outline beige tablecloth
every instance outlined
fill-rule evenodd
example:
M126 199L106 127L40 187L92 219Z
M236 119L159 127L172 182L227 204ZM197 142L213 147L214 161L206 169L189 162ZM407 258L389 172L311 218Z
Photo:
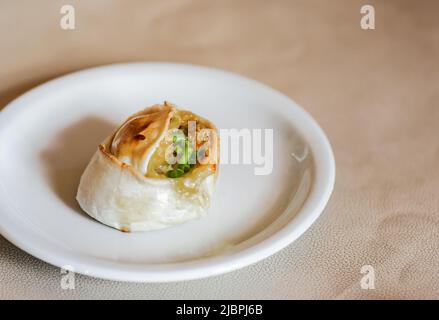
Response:
M337 163L337 178L334 193L325 212L305 235L281 252L257 264L232 273L208 279L168 284L134 284L113 282L78 276L75 290L61 290L60 270L32 257L0 237L0 298L271 298L439 298L439 32L439 1L379 0L302 0L298 1L214 0L136 1L99 0L89 1L1 1L0 6L0 105L4 106L13 98L45 80L86 67L125 61L163 61L186 62L226 69L261 81L289 95L313 115L327 133L333 145ZM66 31L60 28L60 7L68 3L76 8L76 30ZM360 6L372 4L376 12L376 30L360 29ZM375 290L365 290L360 287L361 267L370 264L375 270Z

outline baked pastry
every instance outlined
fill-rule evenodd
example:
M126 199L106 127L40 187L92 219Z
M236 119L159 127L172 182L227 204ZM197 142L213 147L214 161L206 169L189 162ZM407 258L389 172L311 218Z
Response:
M82 209L98 221L125 232L153 230L177 225L205 215L210 205L217 173L219 158L219 139L217 130L211 122L191 112L179 109L170 103L166 102L145 109L131 116L100 145L90 161L81 178L77 194L77 199Z

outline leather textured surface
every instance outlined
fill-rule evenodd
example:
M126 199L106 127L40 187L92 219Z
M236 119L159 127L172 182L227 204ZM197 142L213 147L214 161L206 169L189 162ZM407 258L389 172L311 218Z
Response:
M106 281L78 275L75 290L62 290L60 270L30 256L0 237L0 298L63 299L119 298L162 299L222 298L251 299L321 298L338 299L439 298L439 143L439 20L437 16L439 2L399 0L376 1L342 0L278 1L220 0L128 1L67 1L76 8L76 30L66 32L59 27L60 9L65 1L3 1L0 5L0 106L4 105L19 94L50 78L86 67L124 61L173 61L207 65L236 72L263 82L289 95L313 115L327 133L333 146L337 163L337 178L334 193L326 210L314 225L297 241L277 254L255 265L224 275L207 279L170 284L137 284ZM361 30L360 25L360 9L363 4L373 4L376 11L376 30ZM360 286L363 265L373 265L376 275L375 290L363 290Z

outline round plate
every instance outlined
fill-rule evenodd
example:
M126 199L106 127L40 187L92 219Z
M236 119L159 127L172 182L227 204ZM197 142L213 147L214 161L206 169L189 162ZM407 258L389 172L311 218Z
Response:
M107 279L142 282L160 282L193 279L224 273L256 262L282 249L300 236L315 220L323 210L333 189L335 170L333 155L327 139L315 121L289 98L262 84L228 72L192 65L160 63L132 63L93 68L64 76L37 87L12 102L0 114L0 230L2 235L20 248L41 259L59 267L72 268L76 272ZM234 129L250 132L252 141L258 141L258 129L268 139L247 163L232 164L230 160L220 165L215 194L209 214L203 218L163 230L141 233L123 233L99 223L82 212L75 199L80 176L99 143L129 115L145 107L165 100L172 102L182 108L190 110L212 121L224 132L229 133ZM270 128L273 134L272 153L268 145ZM255 170L265 166L265 175L256 175ZM222 153L226 148L223 138L221 143Z

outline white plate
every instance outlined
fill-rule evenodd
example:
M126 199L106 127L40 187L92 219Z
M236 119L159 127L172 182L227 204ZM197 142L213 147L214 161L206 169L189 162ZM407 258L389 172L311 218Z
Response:
M77 272L107 279L143 282L159 282L185 280L210 276L230 271L258 261L282 249L301 235L315 220L325 207L333 188L335 169L332 151L325 135L313 119L290 99L269 87L237 75L200 66L160 63L139 63L107 66L78 72L53 80L30 91L12 102L0 114L0 230L2 235L22 249L41 259L59 267L70 266ZM274 165L272 175L254 176L254 165L221 165L216 191L210 214L205 218L160 231L127 234L108 227L90 218L80 210L74 198L80 176L99 142L130 114L142 108L165 99L210 119L220 128L274 129Z

